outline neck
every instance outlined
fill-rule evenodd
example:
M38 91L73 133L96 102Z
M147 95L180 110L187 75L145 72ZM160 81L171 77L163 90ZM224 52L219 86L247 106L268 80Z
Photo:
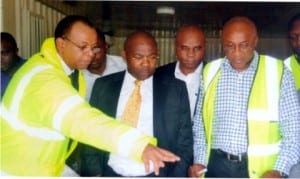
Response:
M101 64L99 67L95 68L88 67L88 69L91 73L95 74L102 75L106 67L106 61L102 63Z

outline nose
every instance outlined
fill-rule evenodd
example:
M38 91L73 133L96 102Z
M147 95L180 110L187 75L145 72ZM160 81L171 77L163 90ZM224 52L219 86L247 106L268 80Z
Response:
M191 57L194 56L194 50L190 48L189 48L187 52L187 56Z
M148 66L150 63L151 58L150 60L149 57L145 56L144 56L142 60L142 65L144 66Z
M243 50L238 46L232 50L231 54L234 56L238 57L242 55L243 54Z

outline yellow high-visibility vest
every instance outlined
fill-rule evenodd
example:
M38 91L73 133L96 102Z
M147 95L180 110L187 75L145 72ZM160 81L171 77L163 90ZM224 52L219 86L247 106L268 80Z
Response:
M300 63L297 62L295 55L293 55L291 56L285 60L284 59L284 63L293 74L295 81L296 87L299 92L300 88Z
M258 67L250 94L250 97L248 101L248 145L248 171L251 178L261 177L265 172L272 169L278 156L279 146L281 140L278 121L279 117L279 100L281 80L283 73L283 62L268 56L260 56ZM224 60L221 58L206 65L203 76L204 82L204 90L205 94L203 106L203 121L208 144L207 149L207 156L209 157L212 141L212 137L215 102L217 84L221 73L220 66Z
M92 107L84 100L85 92L85 84L81 71L79 75L79 93L72 87L70 79L64 71L55 46L54 38L48 38L43 44L40 52L31 57L20 69L13 77L2 100L1 109L1 125L0 148L1 156L0 173L4 174L20 176L56 176L60 175L65 164L65 160L75 147L74 144L69 150L68 147L70 138L95 147L125 156L140 160L145 146L150 143L156 145L156 139L142 134L137 130L119 122L111 118L100 111Z

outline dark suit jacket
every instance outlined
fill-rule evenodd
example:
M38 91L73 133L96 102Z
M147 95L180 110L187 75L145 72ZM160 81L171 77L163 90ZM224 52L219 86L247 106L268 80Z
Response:
M180 162L174 163L168 163L165 167L160 170L160 177L186 177L188 166L192 164L193 158L193 143L189 104L187 92L184 82L176 79L170 80L168 76L159 75L155 73L153 77L153 130L154 135L158 140L158 146L171 151L181 157ZM97 79L94 85L90 101L91 105L101 110L110 116L115 117L116 115L119 96L125 74L125 71L121 72ZM96 151L94 148L80 144L80 161L81 169L80 174L85 176L96 175L105 175L105 173L108 157L108 153L98 150Z
M167 77L168 75L168 78L174 78L174 79L176 78L174 73L175 71L177 61L173 62L159 67L156 69L156 73L159 75ZM173 79L168 79L171 80Z

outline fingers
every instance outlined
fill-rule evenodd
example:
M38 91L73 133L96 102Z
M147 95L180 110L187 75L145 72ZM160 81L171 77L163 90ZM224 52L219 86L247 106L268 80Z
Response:
M191 166L190 165L188 172L189 177L200 177L207 171L206 167L200 164L195 164Z
M150 166L149 161L144 161L145 172L146 170L147 174L150 170Z
M166 150L159 148L158 149L160 152L163 158L163 161L169 162L173 162L180 161L180 157Z
M168 151L154 146L149 144L150 145L147 145L143 152L142 157L142 158L144 162L146 172L150 171L151 170L151 165L153 165L152 167L153 167L155 174L155 175L159 175L159 169L164 167L165 166L164 162L175 162L180 160L180 157Z

